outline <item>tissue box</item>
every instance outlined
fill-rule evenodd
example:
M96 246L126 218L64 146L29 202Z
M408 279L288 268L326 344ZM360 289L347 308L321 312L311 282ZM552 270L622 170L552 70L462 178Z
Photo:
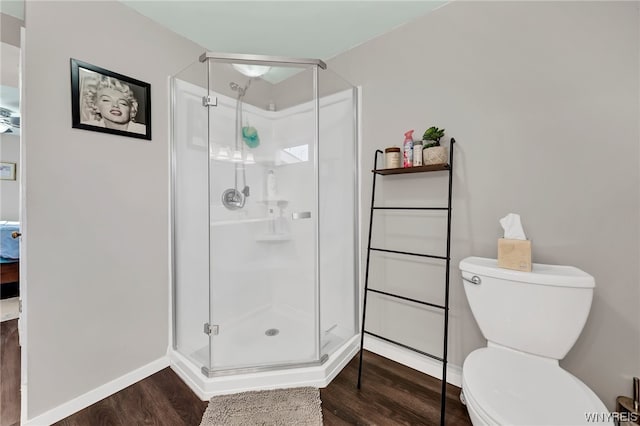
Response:
M497 263L498 267L528 272L532 271L531 254L531 240L517 240L500 238L498 241L498 250Z

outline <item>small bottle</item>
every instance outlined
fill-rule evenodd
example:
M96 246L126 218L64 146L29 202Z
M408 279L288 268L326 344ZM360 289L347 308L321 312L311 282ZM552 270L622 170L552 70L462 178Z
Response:
M401 168L401 163L400 159L401 155L401 151L399 147L390 147L385 149L385 166L387 169L394 168Z
M405 139L403 145L404 149L403 162L403 167L412 167L413 163L413 140L412 135L415 130L410 130L405 133Z
M423 149L423 145L422 141L415 141L413 147L413 166L422 166L423 164L423 157L422 153Z

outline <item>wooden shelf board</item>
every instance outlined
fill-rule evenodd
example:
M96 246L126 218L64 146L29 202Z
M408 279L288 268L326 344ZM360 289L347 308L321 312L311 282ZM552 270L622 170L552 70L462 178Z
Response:
M382 169L372 170L372 172L382 175L400 174L413 173L428 172L437 171L449 170L450 168L449 164L437 164L433 165L428 165L402 168Z

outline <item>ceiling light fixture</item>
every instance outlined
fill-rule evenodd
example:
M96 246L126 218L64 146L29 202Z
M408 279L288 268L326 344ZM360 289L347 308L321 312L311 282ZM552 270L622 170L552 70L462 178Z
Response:
M271 67L270 66L247 64L238 64L234 63L232 65L234 69L246 76L254 78L263 76L270 71Z

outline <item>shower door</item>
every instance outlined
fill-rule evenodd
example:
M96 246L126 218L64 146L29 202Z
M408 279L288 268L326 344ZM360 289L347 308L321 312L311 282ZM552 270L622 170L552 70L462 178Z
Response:
M232 372L306 364L320 361L317 256L318 227L317 142L317 71L314 66L307 68L271 67L263 77L250 77L238 71L235 64L207 61L209 96L209 151L210 283L210 376ZM289 86L294 83L281 77L296 74L295 91Z

